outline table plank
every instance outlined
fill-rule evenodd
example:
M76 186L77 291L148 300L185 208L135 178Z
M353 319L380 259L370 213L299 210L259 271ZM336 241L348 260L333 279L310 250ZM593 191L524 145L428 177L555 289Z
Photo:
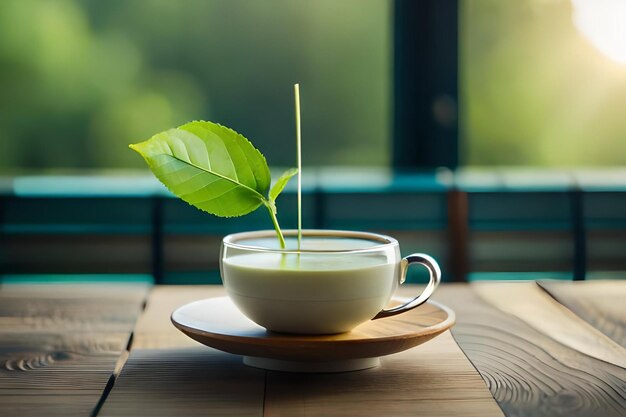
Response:
M113 287L102 285L16 285L0 285L0 416L27 416L31 415L62 416L89 416L95 408L120 361L147 291L147 286L125 285Z
M493 306L506 313L513 315L526 323L531 327L565 346L592 357L626 369L626 350L551 297L534 282L475 283L472 288L484 300Z
M560 303L568 308L584 320L626 349L626 281L612 281L590 281L568 282L543 281L538 284Z
M147 301L145 310L139 318L134 333L132 348L157 349L187 347L196 347L200 345L182 333L171 324L170 317L172 312L177 308L187 303L206 298L224 296L226 292L222 286L214 285L203 286L192 285L188 286L157 286L153 288Z
M259 417L263 415L263 405L265 372L243 365L240 357L221 352L207 347L190 348L132 349L131 354L106 401L100 411L98 417L131 416L175 416L179 417L196 416L242 416Z
M170 323L171 312L178 307L195 300L224 295L222 286L157 286L152 290L135 329L130 355L98 415L102 417L146 415L155 416L262 416L265 384L265 371L244 366L240 357L203 346L184 335Z
M42 393L37 395L17 393L6 395L0 394L0 401L3 405L0 409L1 416L5 417L40 416L52 416L56 417L75 416L90 416L90 413L94 406L94 398L97 402L97 399L101 393L101 389L90 392L86 391L76 394L71 394L65 391L57 394Z
M493 395L507 416L624 416L626 412L626 369L591 357L556 341L513 314L504 312L480 296L470 285L447 285L438 290L434 298L453 308L457 314L457 323L452 332L459 345L486 381ZM515 295L515 287L511 286L510 294ZM483 288L483 294L490 290ZM544 320L554 320L552 316Z
M335 416L413 416L417 415L432 416L503 416L481 378L461 351L448 331L425 344L403 352L382 358L380 367L362 371L334 374L293 374L268 371L265 406L265 416L277 417L286 416L292 417Z

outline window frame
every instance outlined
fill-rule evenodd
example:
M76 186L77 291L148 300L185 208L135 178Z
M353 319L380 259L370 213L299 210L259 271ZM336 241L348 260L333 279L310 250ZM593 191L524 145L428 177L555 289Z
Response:
M458 66L459 0L395 0L393 4L394 31L393 84L393 169L430 169L440 167L457 168L459 163L458 80Z

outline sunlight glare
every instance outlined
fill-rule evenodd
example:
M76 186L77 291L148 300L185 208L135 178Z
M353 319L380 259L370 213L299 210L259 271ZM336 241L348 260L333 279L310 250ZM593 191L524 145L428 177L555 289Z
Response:
M608 57L622 64L626 64L626 0L571 0L574 8L573 13L573 20L576 27L595 47Z

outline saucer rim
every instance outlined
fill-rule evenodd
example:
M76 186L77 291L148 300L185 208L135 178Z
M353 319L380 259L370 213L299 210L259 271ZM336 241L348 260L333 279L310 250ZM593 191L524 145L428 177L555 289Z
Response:
M379 337L368 337L353 339L328 339L328 337L338 336L344 333L330 334L295 334L271 332L272 335L244 336L212 332L185 325L175 320L174 316L181 310L189 307L193 304L206 302L210 300L225 298L229 296L222 296L218 297L211 297L187 303L175 309L170 316L170 320L175 327L189 337L189 332L199 337L208 337L227 343L245 343L263 340L266 346L285 348L300 346L304 343L309 344L318 344L338 346L361 344L383 344L387 342L402 340L409 340L431 336L428 340L456 325L456 314L451 308L439 302L432 300L428 300L424 303L433 305L446 313L447 317L439 323L426 327L422 331ZM398 316L377 319L376 321L392 320ZM403 298L395 297L391 299L403 301ZM192 338L200 343L204 343L192 337ZM255 323L261 329L264 328Z

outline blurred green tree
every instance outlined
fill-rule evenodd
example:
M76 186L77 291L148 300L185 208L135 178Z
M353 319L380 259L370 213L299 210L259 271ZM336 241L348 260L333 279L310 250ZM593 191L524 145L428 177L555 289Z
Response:
M1 0L0 5L0 174L35 169L82 168L144 168L140 160L125 147L128 143L140 141L157 132L193 119L209 119L232 127L252 139L274 165L294 165L294 143L292 83L300 81L303 91L304 165L388 165L390 156L391 0L185 0ZM525 0L517 3L494 0L460 0L461 160L467 165L597 166L626 164L626 67L605 57L575 26L571 0Z
M626 164L626 65L614 62L599 51L575 27L571 0L535 0L513 1L489 0L461 0L460 73L463 144L462 158L467 165L595 166Z
M295 157L292 83L301 82L303 93L304 164L386 165L389 159L390 11L389 0L307 1L188 0L180 3L167 0L2 0L0 8L0 172L48 168L144 168L141 162L125 145L140 141L159 131L195 119L207 119L230 126L250 138L274 165L292 165Z

